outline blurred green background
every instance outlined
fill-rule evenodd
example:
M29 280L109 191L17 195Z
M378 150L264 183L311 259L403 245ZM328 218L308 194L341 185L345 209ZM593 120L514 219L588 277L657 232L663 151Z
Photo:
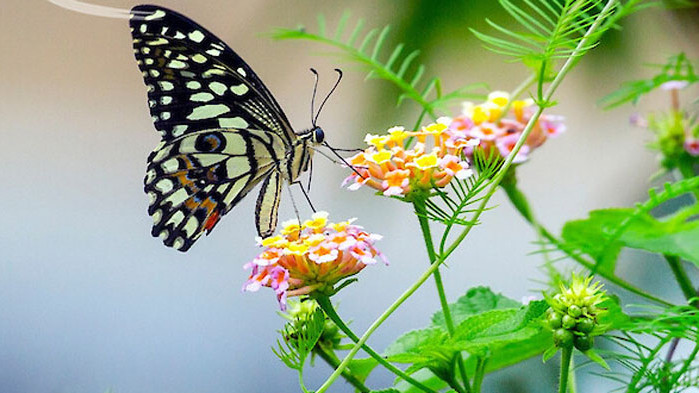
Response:
M240 267L257 254L253 221L254 197L249 197L186 255L167 248L149 235L151 222L142 188L146 156L159 141L147 111L146 91L132 55L127 21L79 14L40 0L3 0L0 16L0 87L2 216L0 230L0 392L205 392L244 392L297 391L296 376L276 359L270 349L282 324L272 291L241 295L240 288L248 274ZM221 37L254 68L282 105L297 130L308 127L312 78L308 68L315 67L321 73L321 93L334 81L333 67L345 68L346 77L319 119L333 146L359 146L365 132L378 132L397 124L411 126L418 112L413 103L395 109L395 89L384 81L364 81L364 73L332 57L314 56L327 48L307 42L274 42L260 33L301 24L314 32L317 13L325 14L331 28L347 8L370 27L394 26L388 43L406 42L408 49L421 49L420 61L428 65L427 76L441 76L447 90L478 81L500 90L512 90L526 75L525 69L483 49L467 28L487 30L484 18L507 22L495 1L375 1L337 2L252 0L164 1L158 3L189 16ZM655 154L644 148L651 135L628 124L632 112L666 108L668 99L659 93L643 100L639 108L624 107L605 113L595 103L625 80L653 75L642 62L662 63L670 55L684 50L691 59L699 57L697 12L650 10L630 17L581 63L559 90L557 106L549 111L567 117L568 133L540 148L518 172L522 189L528 193L541 221L554 229L594 208L627 205L643 199L657 165ZM386 237L378 244L393 263L364 270L357 283L338 294L339 310L357 332L366 328L427 266L411 207L363 190L352 193L338 186L348 172L317 156L312 196L315 206L331 212L331 218L359 217L359 224ZM470 286L486 285L516 300L537 293L543 279L533 234L501 194L496 196L482 223L453 257L443 276L452 302ZM485 392L547 392L553 389L557 368L537 358L486 377ZM373 336L370 343L380 351L405 330L425 326L439 303L430 281ZM664 266L639 253L626 253L619 269L634 282L654 288L679 301L680 291L655 278L669 276ZM581 377L581 392L610 391L609 382ZM331 371L320 362L307 375L308 386L320 384ZM387 387L393 377L378 371L369 380L370 387ZM287 194L283 197L281 220L294 215ZM128 9L137 2L105 1L99 4ZM340 381L331 392L350 392L351 388Z

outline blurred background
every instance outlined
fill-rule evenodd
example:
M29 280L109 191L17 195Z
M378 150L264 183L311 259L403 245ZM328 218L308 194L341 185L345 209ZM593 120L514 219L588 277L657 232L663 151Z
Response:
M231 392L298 391L295 373L285 368L270 350L283 323L272 291L240 293L247 274L241 266L256 255L253 213L255 197L248 197L207 236L185 254L167 248L149 234L151 223L142 184L146 157L159 140L148 113L146 90L133 57L127 21L79 14L40 0L2 0L0 16L0 150L0 208L0 392ZM422 50L419 60L428 65L428 76L442 76L446 89L483 81L493 89L512 90L526 75L525 69L483 49L467 28L487 29L483 18L506 20L493 1L373 1L337 2L252 0L195 2L162 0L158 3L187 15L220 36L250 64L278 99L297 130L308 128L313 79L308 67L319 69L322 94L333 84L335 66L344 68L347 75L320 117L328 139L335 146L360 146L365 132L379 132L397 124L412 125L418 110L411 102L396 110L394 88L384 81L364 81L364 73L334 58L315 55L328 48L301 41L275 42L262 35L276 27L306 26L315 33L317 13L324 13L331 28L347 8L370 27L394 26L389 43L405 42L408 48ZM651 9L623 20L622 30L609 34L562 85L550 112L567 117L568 132L539 149L518 171L521 188L527 192L540 220L556 231L567 219L580 218L593 208L629 205L645 198L650 176L658 170L656 155L645 148L651 134L628 124L631 113L667 107L667 98L658 93L642 101L638 109L627 106L604 112L595 102L625 81L654 75L642 62L663 63L668 56L684 50L691 59L699 56L697 13ZM391 266L370 266L360 276L360 281L335 296L340 312L360 333L421 274L427 264L418 226L409 206L364 190L350 192L339 187L348 172L317 155L311 196L316 206L331 212L331 219L359 218L359 224L386 237L378 244L391 260ZM443 275L450 301L455 301L469 286L484 285L515 299L538 294L544 279L532 232L500 193L496 195L482 223L451 259ZM556 361L542 367L540 357L486 377L485 392L551 392L556 376ZM431 280L369 340L380 351L404 331L425 326L439 303ZM626 253L620 267L637 284L664 291L666 298L681 301L681 293L671 284L666 266L639 253ZM305 375L308 387L317 387L331 371L320 362ZM614 384L581 376L580 392L609 391ZM368 379L369 387L388 387L393 376L379 370ZM128 9L138 2L104 1L99 4ZM294 216L285 193L280 219ZM339 381L331 392L351 392L350 386ZM627 302L637 300L618 290ZM302 215L311 214L303 203Z

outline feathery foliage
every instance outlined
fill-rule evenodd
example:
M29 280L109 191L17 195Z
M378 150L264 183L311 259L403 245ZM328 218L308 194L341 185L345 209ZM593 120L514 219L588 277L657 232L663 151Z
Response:
M368 69L367 79L377 78L389 81L401 91L397 99L398 106L406 99L413 100L423 108L423 115L426 113L434 119L438 117L438 111L447 109L449 105L456 101L466 99L482 99L485 95L473 93L476 89L483 88L483 84L468 85L446 93L442 92L442 81L438 78L424 79L426 67L424 64L417 64L416 60L419 55L419 50L407 50L404 43L400 43L389 52L385 50L384 45L390 31L390 26L370 29L367 33L361 33L364 27L364 19L359 19L350 32L345 33L350 14L346 11L340 19L332 36L326 32L326 20L321 14L318 18L318 34L310 33L303 28L293 29L280 28L271 33L273 38L281 40L293 39L319 42L333 47L337 52L331 52L348 61L359 64Z
M679 54L669 57L668 61L664 64L652 64L649 66L660 69L658 73L650 79L642 79L623 83L619 89L602 98L599 103L606 109L611 109L629 102L636 104L642 96L651 92L658 88L666 82L675 81L685 81L691 84L699 82L699 76L695 72L695 68L692 62L683 52Z

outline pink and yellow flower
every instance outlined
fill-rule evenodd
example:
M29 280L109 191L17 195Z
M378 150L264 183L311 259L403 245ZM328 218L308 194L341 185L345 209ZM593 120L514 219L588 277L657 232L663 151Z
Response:
M367 134L364 140L370 147L348 159L355 171L342 184L352 191L366 185L379 191L385 196L405 196L414 191L427 190L433 187L445 187L453 178L464 179L472 175L469 163L475 147L480 147L487 152L494 150L504 158L511 152L537 107L532 99L511 101L509 94L500 90L489 93L487 101L477 105L470 102L464 102L461 115L454 118L443 117L417 131L408 131L399 126L391 128L383 135ZM541 115L513 162L521 163L527 160L530 153L550 138L556 137L566 130L561 116ZM403 146L408 137L417 140L410 149Z
M464 103L461 115L454 118L450 127L459 130L468 137L477 138L480 142L479 146L487 151L495 148L503 158L508 155L521 135L526 125L531 118L536 108L533 99L517 100L511 101L508 93L496 91L489 94L487 101L478 105L469 102ZM564 119L560 116L544 114L540 116L532 131L515 158L515 163L520 163L526 161L530 153L536 148L542 145L547 139L556 137L565 131ZM473 149L465 149L464 153L469 157L472 153Z
M368 233L361 227L353 224L354 219L339 223L328 223L327 212L318 212L302 224L295 220L284 222L280 235L258 240L258 244L265 250L243 267L253 270L243 287L243 291L256 291L263 287L272 288L276 293L281 309L285 310L287 297L305 295L318 290L329 294L336 283L343 279L358 273L367 265L374 264L379 260L386 262L385 257L374 247L374 243L381 239L380 235Z
M425 190L435 187L444 187L455 177L463 179L472 174L467 160L462 154L465 149L478 145L478 140L466 134L456 126L452 127L453 120L446 117L424 127L419 131L407 131L402 127L393 127L384 135L367 134L365 141L371 146L350 158L349 162L356 171L342 182L351 190L355 190L365 185L375 189L387 196L404 196L415 190ZM403 146L406 139L411 137L417 140L411 149Z

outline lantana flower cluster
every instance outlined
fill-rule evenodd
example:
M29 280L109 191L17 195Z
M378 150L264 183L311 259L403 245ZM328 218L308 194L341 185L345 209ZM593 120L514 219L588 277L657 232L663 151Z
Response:
M419 131L406 131L404 127L398 126L389 129L386 134L380 135L367 134L365 140L369 147L349 159L349 164L356 170L342 183L352 190L359 189L363 184L380 191L387 196L404 196L414 191L427 190L433 187L445 187L453 178L464 179L473 174L468 162L462 154L463 150L478 145L479 141L462 133L453 132L450 126L451 118L440 118L437 122L424 127ZM403 147L407 138L415 138L412 148Z
M479 146L487 151L495 148L503 158L510 154L536 109L536 105L532 99L518 100L511 101L508 93L500 91L494 91L489 94L487 100L483 103L476 105L471 102L464 102L461 114L453 119L450 125L451 132L457 132L480 141ZM562 116L542 114L537 121L524 144L518 152L513 161L515 164L525 162L532 151L543 144L549 138L555 138L566 130ZM468 149L463 152L468 156L472 156L472 149Z
M474 174L469 165L475 147L483 148L487 152L494 148L505 158L513 149L533 114L536 107L532 99L510 101L509 93L496 91L489 94L487 101L478 105L468 102L464 103L462 113L455 118L443 117L417 131L407 131L404 127L398 126L389 129L385 135L366 134L365 141L370 147L348 159L355 171L342 183L353 191L365 185L375 189L387 196L404 196L414 190L425 190L433 187L444 188L453 178L464 179ZM543 144L550 137L556 137L566 129L562 117L553 115L541 115L524 144L514 159L514 163L524 162L532 151ZM410 148L405 146L406 138L413 138L417 142Z
M286 221L282 225L281 234L263 239L258 238L258 244L265 250L243 267L252 270L249 278L243 286L243 291L256 291L263 287L269 287L275 291L281 309L285 310L287 297L305 295L315 291L332 292L334 285L341 280L358 273L368 265L375 264L379 260L387 262L383 254L374 247L374 243L381 239L380 235L367 232L360 226L353 224L354 219L338 223L329 223L327 212L318 212L313 214L311 219L302 224L297 220Z

